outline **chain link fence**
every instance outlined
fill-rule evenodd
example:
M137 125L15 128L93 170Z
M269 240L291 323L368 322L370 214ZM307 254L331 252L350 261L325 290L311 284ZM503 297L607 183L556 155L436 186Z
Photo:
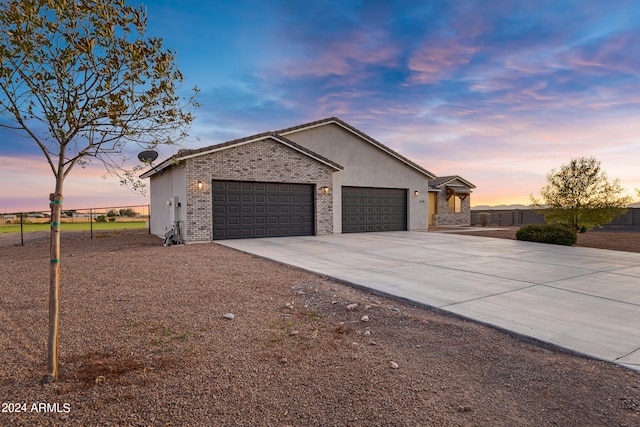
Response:
M121 206L64 210L61 219L61 239L76 238L83 238L92 239L103 233L127 230L139 230L143 232L149 232L150 211L150 205L137 205L135 206ZM0 246L17 246L49 240L50 231L51 210L38 211L6 213L0 214Z

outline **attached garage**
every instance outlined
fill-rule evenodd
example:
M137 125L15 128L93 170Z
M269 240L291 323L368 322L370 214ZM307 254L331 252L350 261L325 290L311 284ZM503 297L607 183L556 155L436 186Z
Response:
M212 182L213 240L314 235L315 230L314 205L314 185L310 184L230 181L216 180Z
M432 173L357 129L337 118L333 117L272 132L267 132L197 149L183 149L142 175L151 179L150 188L151 210L150 229L153 234L163 236L178 221L181 226L181 240L187 243L205 242L213 240L389 231L425 230L434 218L443 221L454 220L458 223L470 215L468 211L471 184L461 179L442 181L443 189L430 187L430 181L441 183ZM454 213L444 216L429 193L454 194Z
M407 189L360 187L343 186L342 191L342 233L349 233L388 231L407 231Z

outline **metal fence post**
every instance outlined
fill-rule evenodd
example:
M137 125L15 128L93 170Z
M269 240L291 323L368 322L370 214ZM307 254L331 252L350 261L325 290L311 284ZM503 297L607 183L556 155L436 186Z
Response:
M92 226L93 222L93 218L92 209L90 209L90 238L93 239L93 228Z
M24 246L24 242L23 225L23 215L21 211L20 216L20 226L21 242L21 246Z

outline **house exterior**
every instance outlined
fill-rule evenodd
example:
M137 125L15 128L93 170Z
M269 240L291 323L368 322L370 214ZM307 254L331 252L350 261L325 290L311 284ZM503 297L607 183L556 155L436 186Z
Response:
M473 184L459 176L444 176L433 179L429 183L429 226L450 226L471 225L470 194L475 187Z
M377 231L426 230L432 220L429 213L430 195L445 191L454 185L454 180L441 188L430 188L430 182L438 179L434 174L339 119L334 117L327 119L235 140L195 150L182 150L141 176L150 180L151 216L151 233L161 236L180 220L183 240L188 243L225 239L307 235ZM460 182L470 188L474 187L460 178ZM441 221L450 218L443 215Z

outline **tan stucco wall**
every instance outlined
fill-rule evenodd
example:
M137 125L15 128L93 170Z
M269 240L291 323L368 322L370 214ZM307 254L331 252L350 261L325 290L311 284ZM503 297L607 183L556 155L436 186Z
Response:
M321 126L284 135L291 140L343 166L344 170L333 173L334 232L340 233L342 229L342 211L341 186L352 186L394 188L407 189L409 206L408 219L408 230L428 229L428 185L426 176L338 125L334 124ZM419 193L418 197L412 196L416 189Z

